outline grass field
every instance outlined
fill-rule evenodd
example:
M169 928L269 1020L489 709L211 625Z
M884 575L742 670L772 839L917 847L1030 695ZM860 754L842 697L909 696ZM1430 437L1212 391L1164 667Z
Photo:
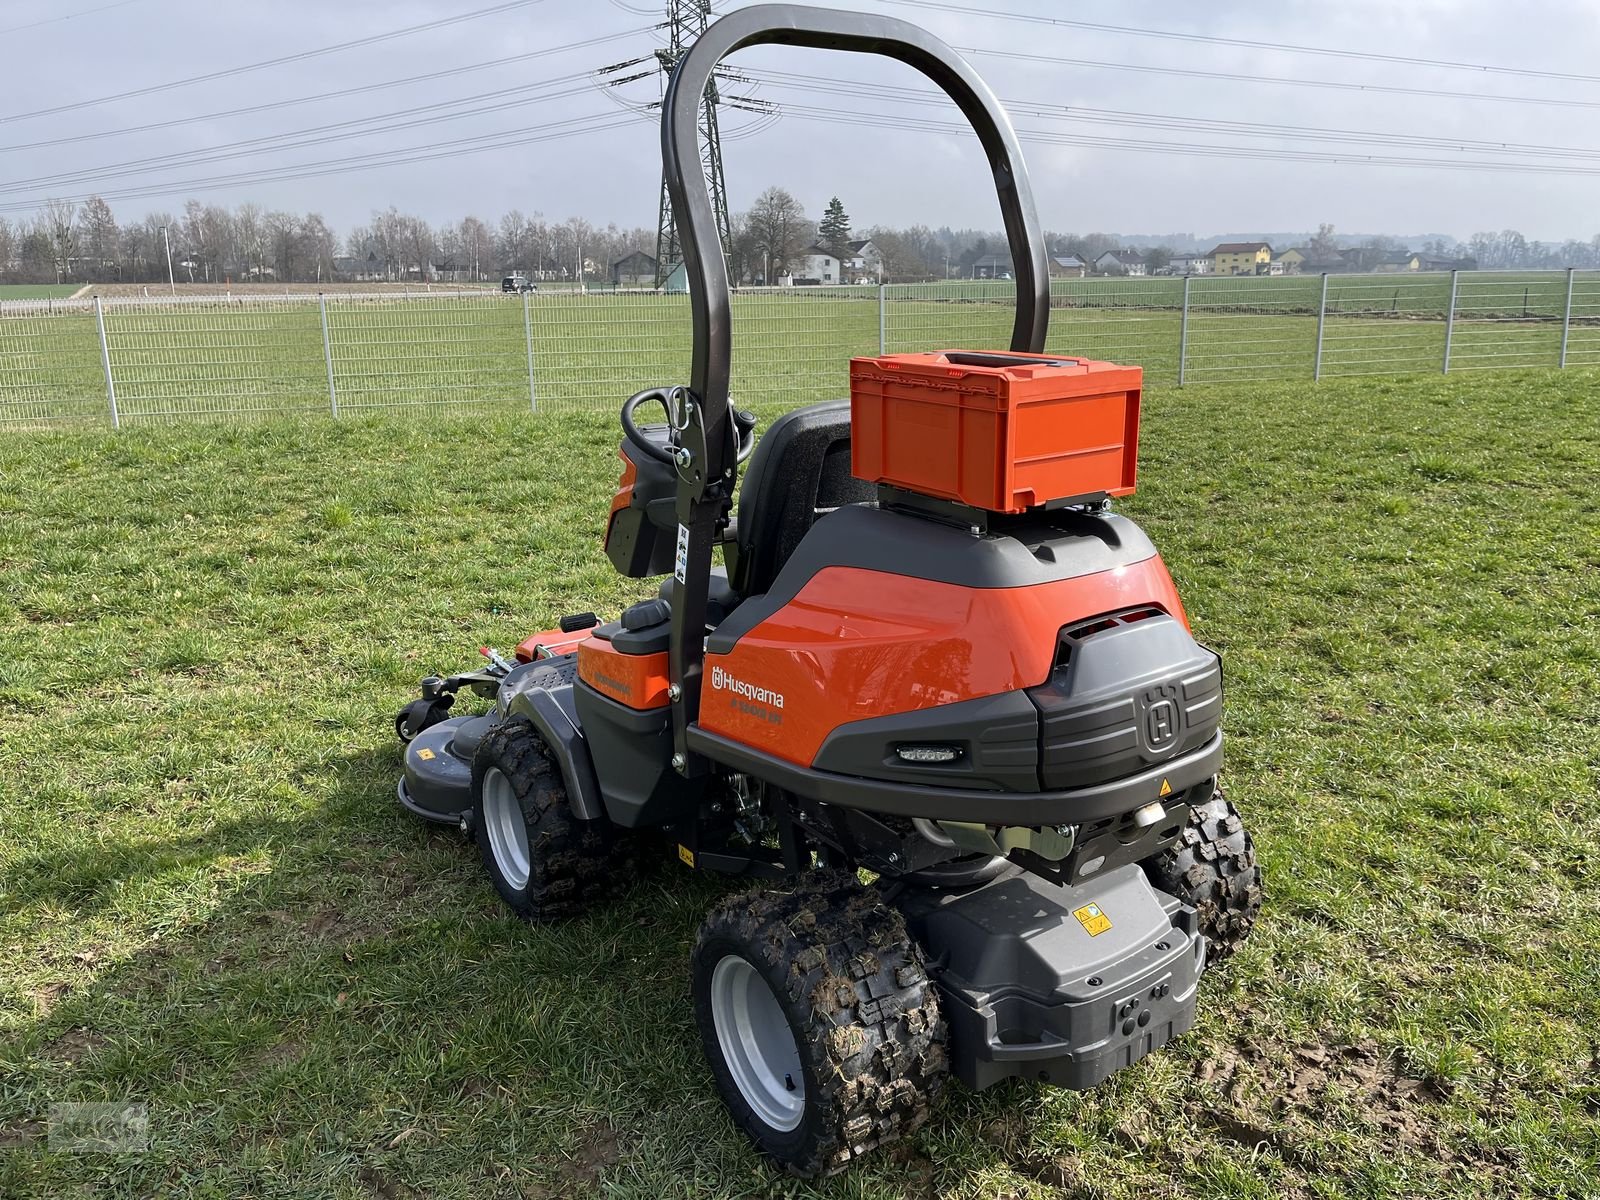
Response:
M70 297L84 285L73 283L60 285L0 284L0 302L11 301L27 301Z
M329 296L327 348L314 298L226 297L186 291L179 301L108 301L104 319L120 419L127 424L330 412L329 363L340 410L538 405L547 411L610 410L616 395L688 378L689 309L683 295L540 293L527 301L495 294ZM735 384L740 401L789 405L844 394L849 356L889 351L1009 345L1012 319L1009 283L904 286L888 289L882 314L873 287L742 293L734 298ZM1184 378L1189 383L1312 377L1317 359L1321 278L1199 279L1191 282ZM94 308L87 302L0 307L0 426L109 423L110 408ZM1438 372L1444 363L1449 277L1348 276L1330 279L1320 365L1325 378ZM1048 347L1052 352L1142 364L1151 383L1175 382L1185 330L1182 280L1057 280ZM1547 367L1560 363L1567 284L1564 274L1518 275L1463 275L1451 343L1451 370ZM1600 274L1575 280L1568 354L1570 365L1600 365Z
M776 1177L732 1133L693 1035L684 964L702 912L730 885L660 862L599 914L551 929L509 919L460 838L424 827L397 808L391 715L422 673L469 664L482 641L504 646L570 610L614 611L644 586L615 577L598 546L619 436L610 412L541 420L519 412L305 422L27 434L0 440L0 1196L281 1197L973 1197L1575 1197L1600 1195L1600 814L1594 749L1600 710L1600 403L1592 371L1154 391L1147 397L1141 491L1122 506L1151 530L1180 584L1197 632L1227 664L1227 784L1255 829L1270 891L1262 925L1242 955L1203 981L1198 1030L1088 1095L1013 1083L976 1096L953 1086L932 1123L899 1152L815 1189ZM130 1100L149 1105L150 1152L126 1157L49 1152L43 1123L52 1102Z

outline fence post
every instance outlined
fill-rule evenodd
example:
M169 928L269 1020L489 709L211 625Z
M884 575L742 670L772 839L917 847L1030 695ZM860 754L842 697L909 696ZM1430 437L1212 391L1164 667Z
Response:
M1178 386L1184 386L1186 378L1186 355L1188 335L1190 298L1190 287L1192 276L1185 274L1183 280L1178 373Z
M332 355L325 295L319 292L318 296L322 338L325 352L325 362L332 417L338 418L339 413Z
M1327 309L1327 299L1329 283L1328 272L1322 273L1316 336L1316 346L1314 368L1314 381L1320 381L1322 374L1325 322Z
M106 384L111 422L114 429L120 428L120 422L103 308L101 298L96 294L94 301L98 335Z
M530 401L530 411L537 412L537 399L534 369L534 355L528 292L524 289L522 296Z
M880 282L879 289L879 323L878 352L880 356L887 353L886 346L886 285Z
M1450 362L1454 323L1458 292L1459 274L1458 270L1452 270L1449 306L1447 313L1447 318L1442 368L1442 373L1448 374Z
M1559 363L1560 368L1566 369L1568 361L1568 352L1573 301L1575 268L1569 267L1567 271L1567 284Z

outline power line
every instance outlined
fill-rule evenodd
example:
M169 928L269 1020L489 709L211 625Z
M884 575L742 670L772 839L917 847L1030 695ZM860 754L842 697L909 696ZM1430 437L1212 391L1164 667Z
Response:
M888 3L965 15L988 17L1104 33L1264 50L1405 65L1593 83L1600 83L1600 76L1454 60L1440 59L1206 35L1177 31L1105 24L1080 20L1010 12L989 8L976 8L940 0L882 0Z
M452 158L610 130L638 123L639 118L629 114L604 113L498 133L317 162L286 165L280 168L220 176L172 181L161 184L106 192L99 197L108 201L138 199L177 194L193 189L245 186L341 174L354 171ZM26 211L37 207L37 202L0 202L0 211ZM89 195L60 198L72 203L83 203Z
M0 28L0 34L13 33L71 20L77 18L145 2L145 0L117 0L117 2L58 16L9 27Z
M1590 167L1537 164L1482 162L1470 160L1444 160L1270 148L1223 146L1205 143L1155 142L1052 131L1017 129L1018 137L1025 141L1045 144L1217 158L1458 170L1504 173L1522 172L1583 176L1600 175L1600 166ZM970 126L959 122L937 122L905 117L787 104L784 112L804 119L908 131L948 134L970 133Z
M1002 102L1010 112L1056 120L1266 138L1298 138L1303 140L1387 146L1411 146L1421 149L1513 154L1534 157L1600 159L1600 149L1512 143L1409 134L1388 131L1339 129L1304 125L1263 123L1106 109L1003 97ZM762 69L748 73L775 86L852 97L859 96L943 107L950 103L944 93L922 88L862 83L830 77Z
M1306 87L1373 93L1424 96L1435 98L1526 104L1589 109L1600 109L1600 101L1589 101L1413 88L1390 85L1275 77L1250 74L1139 64L1120 63L972 47L958 47L961 53L1023 61L1044 63L1059 67L1102 69L1274 85Z
M540 4L545 0L508 0L500 4L470 12L262 61L91 99L0 117L0 124L46 116L167 91L345 51L377 44L462 23L483 17Z
M654 27L646 26L543 49L380 82L216 112L191 115L140 125L25 143L0 146L0 154L72 144L170 128L192 123L209 122L400 87L411 87L417 84L545 57L616 41L648 32Z
M579 72L520 87L494 91L399 111L224 144L199 153L183 151L0 184L0 194L142 174L169 165L201 164L260 153L271 153L412 128L486 114L567 97L589 91L589 84L546 95L532 95L514 99L506 97L590 78L588 72ZM409 121L393 119L467 104L490 98L493 103Z

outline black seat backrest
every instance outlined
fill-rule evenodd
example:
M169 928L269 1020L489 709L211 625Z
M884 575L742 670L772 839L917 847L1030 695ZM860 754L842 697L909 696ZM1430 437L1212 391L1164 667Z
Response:
M747 467L740 493L735 544L727 549L730 580L741 597L768 591L779 570L819 515L843 505L871 500L875 495L874 486L850 475L850 405L848 399L806 406L781 416L763 435Z

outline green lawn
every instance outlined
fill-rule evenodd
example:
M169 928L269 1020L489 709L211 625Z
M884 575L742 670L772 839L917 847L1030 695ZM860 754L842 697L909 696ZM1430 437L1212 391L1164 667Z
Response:
M1198 1030L1088 1095L1015 1082L976 1096L953 1086L932 1124L899 1152L813 1190L773 1176L732 1132L702 1062L687 1000L686 956L702 913L728 885L661 861L595 916L538 930L508 918L460 837L420 825L397 806L391 715L420 674L469 664L482 641L502 646L574 609L612 611L644 586L614 576L598 546L618 437L611 411L536 418L516 409L440 416L23 434L0 439L0 1164L0 1196L343 1197L1051 1197L1593 1197L1600 1168L1600 822L1594 747L1600 718L1600 378L1572 371L1154 390L1147 398L1141 492L1121 506L1151 530L1181 586L1198 635L1224 655L1228 681L1226 783L1254 828L1269 880L1265 918L1245 952L1203 981ZM149 1105L150 1152L122 1157L48 1152L41 1122L55 1102L128 1099Z
M37 300L69 297L82 288L83 284L75 283L52 285L16 284L0 284L0 301Z

